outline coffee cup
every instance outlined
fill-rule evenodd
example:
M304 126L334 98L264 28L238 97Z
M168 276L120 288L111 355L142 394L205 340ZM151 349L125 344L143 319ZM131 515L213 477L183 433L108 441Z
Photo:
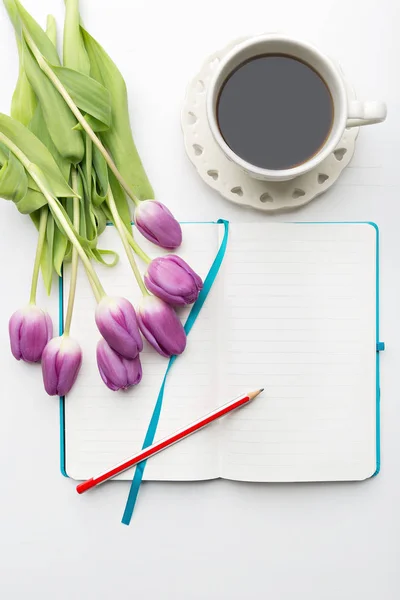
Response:
M271 181L283 181L292 179L314 169L335 150L347 128L368 125L384 121L388 111L384 102L366 102L349 99L341 72L334 62L311 44L287 36L276 34L267 34L250 38L231 49L215 68L207 89L206 107L209 126L216 142L227 157L254 178Z

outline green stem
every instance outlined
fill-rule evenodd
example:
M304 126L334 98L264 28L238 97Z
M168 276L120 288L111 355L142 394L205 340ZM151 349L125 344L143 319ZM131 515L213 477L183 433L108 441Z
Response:
M79 258L78 253L75 247L73 247L72 252L71 267L71 271L69 293L67 311L65 322L64 333L65 335L69 335L70 331L76 291L78 264L78 260ZM79 198L75 197L73 199L73 224L76 230L79 231L80 211ZM74 167L72 170L72 187L75 193L77 193L78 189L77 171Z
M100 301L102 297L99 293L91 277L90 273L86 270L86 273L90 284L92 288L92 290L97 302L101 302Z
M140 247L135 240L133 236L129 231L129 230L124 223L123 225L127 238L129 244L135 252L146 264L151 264L152 260Z
M107 202L113 218L116 227L118 231L125 250L127 256L133 271L134 275L143 295L149 295L141 275L138 268L126 235L122 221L118 212L112 192L111 188L109 185L107 196Z
M106 294L97 275L91 264L90 260L81 245L74 231L65 218L56 198L48 188L41 170L33 163L27 157L10 139L0 132L0 140L19 160L38 186L41 192L47 201L49 206L61 225L74 248L76 249L86 269L90 274L101 298Z
M93 151L92 142L88 135L86 135L85 138L86 151L85 152L85 166L86 174L87 188L87 193L89 201L89 204L91 204L92 198L92 184L91 186L92 178L92 163Z
M36 304L36 298L38 279L40 267L42 252L45 239L48 215L48 205L41 207L39 227L39 234L32 278L30 294L30 304Z
M55 73L48 62L43 56L25 27L23 27L24 36L28 45L32 52L41 70L45 73L64 100L86 133L99 150L106 161L109 167L125 191L137 206L140 202L120 173L110 155L100 140L90 126Z

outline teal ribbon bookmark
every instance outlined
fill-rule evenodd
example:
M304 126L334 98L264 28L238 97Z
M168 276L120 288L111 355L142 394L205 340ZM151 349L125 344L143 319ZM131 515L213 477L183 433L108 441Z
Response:
M217 222L224 225L224 236L217 254L204 282L203 288L197 300L193 305L185 324L184 329L187 336L194 324L199 314L210 291L221 266L226 250L228 239L229 222L220 218ZM167 376L178 356L175 355L170 358L160 389L159 393L147 431L142 448L143 449L149 446L153 443L157 428L162 408L164 392ZM134 476L131 485L122 520L122 524L129 525L131 520L147 461L145 460L136 466Z

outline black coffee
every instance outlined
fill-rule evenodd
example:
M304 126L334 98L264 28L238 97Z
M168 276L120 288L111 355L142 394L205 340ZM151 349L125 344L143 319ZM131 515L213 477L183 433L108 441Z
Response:
M284 55L262 55L246 61L232 72L222 86L217 104L217 116L220 131L225 141L234 153L251 164L265 169L278 170L290 168L303 163L317 153L324 144L330 132L333 120L333 103L329 89L319 74L306 64L290 56Z

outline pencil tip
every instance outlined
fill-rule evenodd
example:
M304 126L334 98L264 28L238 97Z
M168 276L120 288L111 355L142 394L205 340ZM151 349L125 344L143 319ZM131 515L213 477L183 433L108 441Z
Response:
M257 390L248 394L248 398L249 397L251 401L252 400L258 396L264 389L265 388L261 388Z

